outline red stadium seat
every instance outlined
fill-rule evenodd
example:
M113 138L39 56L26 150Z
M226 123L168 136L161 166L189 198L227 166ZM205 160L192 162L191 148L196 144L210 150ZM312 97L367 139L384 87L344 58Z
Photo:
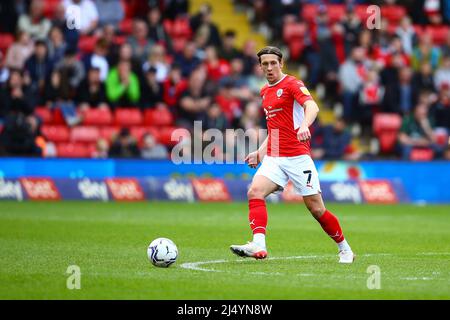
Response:
M429 161L433 160L434 156L434 153L432 149L428 148L413 148L410 155L410 160L415 161Z
M115 126L109 126L105 127L102 127L98 130L100 130L100 138L102 138L110 142L114 136L118 134L120 130L120 128Z
M119 126L129 127L132 126L137 126L142 125L143 121L143 119L142 114L140 110L136 108L120 108L115 111L115 124Z
M111 111L109 110L111 109L106 109L102 108L94 109L91 108L81 113L84 125L90 125L99 126L108 125L112 124L113 120L113 116Z
M171 29L171 36L174 37L179 37L190 38L192 35L192 31L190 25L189 19L187 18L181 17L177 17L173 22Z
M367 10L368 9L368 5L360 4L362 5L356 5L354 8L356 14L360 19L362 23L365 23L370 15L372 14L372 12Z
M339 21L344 17L345 13L345 6L342 4L331 4L327 6L328 10L328 14L330 22L330 23L334 23Z
M437 26L433 26L429 25L425 30L426 34L427 32L431 33L432 38L435 45L440 45L444 44L447 38L447 36L449 32L449 27L445 25Z
M381 16L386 19L387 19L390 24L394 24L395 25L399 23L400 21L407 13L404 7L399 5L385 5L381 7Z
M131 127L130 132L133 137L140 143L144 135L148 133L154 136L156 140L159 140L159 131L157 128L149 126L138 126L134 127Z
M13 44L15 40L13 35L8 33L3 33L1 34L0 35L0 51L3 51L1 52L6 53L8 48Z
M97 43L98 39L96 36L81 36L78 44L78 48L84 53L91 53L94 51L96 43Z
M133 19L125 19L121 21L119 25L119 29L123 34L128 35L132 33L133 25Z
M160 143L170 147L175 145L179 142L177 141L172 141L172 135L175 130L180 130L180 134L184 136L184 135L189 134L187 130L183 128L173 127L164 127L159 130L157 138Z
M302 9L302 16L304 20L310 23L314 21L314 20L317 15L318 8L317 5L313 4L305 4Z
M396 144L397 140L398 133L402 123L402 119L400 115L392 113L379 113L374 116L373 125L373 130L376 136L378 137L380 145L380 151L383 153L388 153L393 152Z
M154 109L147 109L144 114L144 123L145 125L154 126L172 126L174 121L172 113L166 108L156 108Z
M58 157L69 158L90 158L92 153L91 148L91 147L86 144L80 143L58 143L56 147L57 149L57 155Z
M37 116L42 120L43 124L51 124L53 120L53 116L52 112L49 108L45 107L36 107L34 114Z
M55 15L56 11L58 7L61 2L61 0L45 0L44 3L44 9L43 7L44 16L49 19L53 19Z
M71 141L73 142L90 143L94 143L99 139L100 135L99 129L97 127L91 126L80 126L72 128L71 133Z
M285 23L283 27L283 39L285 43L289 43L294 40L299 39L303 39L304 36L306 32L306 25L302 23Z
M68 142L70 138L70 131L68 127L63 125L44 125L41 130L44 137L50 141L57 142Z

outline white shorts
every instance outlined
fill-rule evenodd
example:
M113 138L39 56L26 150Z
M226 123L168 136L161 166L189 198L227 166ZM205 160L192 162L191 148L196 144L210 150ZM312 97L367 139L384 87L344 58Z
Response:
M321 193L318 173L313 161L309 155L299 155L301 156L289 157L277 157L265 156L260 167L254 176L261 175L266 177L284 189L290 179L293 184L295 192L303 196L315 195Z

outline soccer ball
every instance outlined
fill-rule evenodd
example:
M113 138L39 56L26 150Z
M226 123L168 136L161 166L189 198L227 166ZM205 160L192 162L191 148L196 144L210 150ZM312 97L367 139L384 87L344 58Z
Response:
M150 261L154 266L159 267L163 267L167 268L175 262L178 256L178 251L177 247L173 241L169 239L165 238L157 238L151 242L147 250L147 254Z

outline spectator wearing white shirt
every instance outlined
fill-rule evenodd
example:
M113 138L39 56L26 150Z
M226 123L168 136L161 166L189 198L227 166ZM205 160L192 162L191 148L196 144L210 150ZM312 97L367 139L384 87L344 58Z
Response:
M436 70L434 77L434 81L435 85L438 90L445 86L450 86L450 56L445 56L440 67Z
M100 79L102 83L106 80L109 70L109 65L108 61L106 57L108 53L108 47L106 41L103 39L99 39L95 46L94 52L91 54L86 56L83 60L86 71L93 67L98 69L100 73Z
M64 0L64 5L66 9L66 17L70 22L75 18L81 19L76 24L79 28L80 33L85 35L90 34L95 30L98 24L99 20L99 14L97 8L95 4L92 0ZM79 17L75 14L73 8L80 13Z
M18 23L18 27L20 31L24 31L28 33L33 39L45 39L50 31L51 25L50 21L44 17L43 12L43 0L33 0L30 5L29 14L24 14L20 16Z

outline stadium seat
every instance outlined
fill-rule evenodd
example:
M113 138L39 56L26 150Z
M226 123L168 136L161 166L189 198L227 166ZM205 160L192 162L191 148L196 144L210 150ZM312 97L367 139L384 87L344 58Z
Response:
M99 130L100 139L101 137L109 142L112 140L113 136L117 135L119 133L120 129L119 127L115 126L108 126L104 127L101 127Z
M147 109L144 114L144 123L145 125L162 127L161 126L172 126L174 121L172 113L166 108L156 108L154 109Z
M39 117L42 121L43 124L51 124L53 120L53 116L52 112L49 108L45 107L36 107L34 114Z
M96 109L91 108L81 113L84 125L91 125L98 126L111 125L113 121L113 116L111 110L109 109L100 108Z
M13 35L8 33L1 33L0 36L0 51L1 51L6 54L8 48L13 44L15 40Z
M304 4L303 8L302 9L302 18L309 23L312 23L317 15L318 8L317 5L313 4Z
M45 137L47 139L50 141L55 142L68 142L70 138L70 131L68 127L63 125L43 125L41 129L42 133Z
M91 149L87 144L79 143L58 143L56 147L57 149L57 155L58 157L67 158L90 158L92 153L91 154Z
M56 11L58 7L61 2L61 0L45 0L44 2L44 6L43 10L44 14L45 17L52 20L55 16Z
M358 16L362 23L365 23L371 14L370 10L369 12L367 11L368 5L360 4L361 5L356 5L354 8L356 15Z
M99 138L100 137L100 133L98 128L93 126L80 126L72 128L71 133L71 137L70 137L72 142L91 143L95 143Z
M133 19L125 19L121 21L119 25L119 29L123 34L128 35L132 33L133 25Z
M88 54L93 52L95 48L96 42L97 44L98 38L95 36L81 36L78 45L78 47L83 53L87 53Z
M130 132L133 137L140 143L142 139L145 134L149 133L154 136L156 140L159 140L159 131L157 128L149 126L138 126L134 127L131 127Z
M331 4L327 6L328 10L328 14L330 22L330 23L334 23L338 22L344 17L345 13L345 6L342 4Z
M440 25L442 26L427 26L425 30L426 34L428 31L431 35L434 44L439 46L445 43L449 31L449 27L445 25Z
M143 121L143 119L142 114L140 110L136 108L120 108L115 111L115 124L119 126L129 127L132 126L137 126L142 125Z
M383 153L389 153L393 152L397 141L397 136L402 123L402 119L400 115L393 113L379 113L374 116L373 123L373 130L379 141L380 145L380 151Z
M190 25L189 18L182 17L178 17L173 21L171 31L171 36L174 37L178 37L191 38L192 34L192 31Z
M392 24L397 25L400 21L407 13L404 7L403 6L395 5L385 5L381 7L381 16L384 18L388 20L389 24Z
M177 144L179 142L177 141L172 141L172 134L175 130L179 129L184 131L188 131L186 129L175 127L163 127L159 130L157 138L160 143L165 145L171 147ZM184 134L188 132L182 132Z
M429 161L433 160L434 156L434 153L432 149L428 148L413 148L410 155L410 160L415 161Z
M303 39L304 36L307 28L305 24L301 23L285 23L283 27L283 38L284 42L289 44L291 41L299 39Z

